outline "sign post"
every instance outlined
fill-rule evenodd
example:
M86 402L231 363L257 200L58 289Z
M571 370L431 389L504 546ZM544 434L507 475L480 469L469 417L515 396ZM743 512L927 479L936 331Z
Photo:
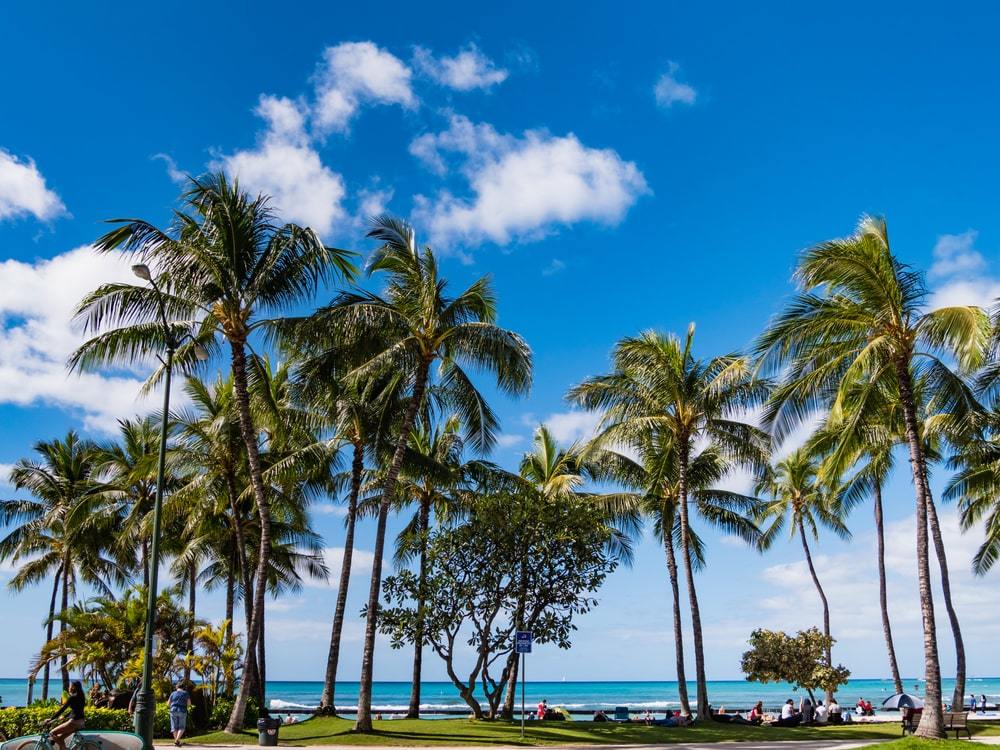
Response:
M531 653L533 635L531 631L515 631L515 653L521 655L521 705L522 709L521 716L521 737L525 737L525 674L526 654Z

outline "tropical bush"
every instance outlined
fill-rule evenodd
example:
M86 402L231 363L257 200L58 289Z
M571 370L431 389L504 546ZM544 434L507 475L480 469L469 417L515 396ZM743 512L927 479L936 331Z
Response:
M0 710L0 730L9 737L13 737L36 733L43 722L51 718L57 709L53 706L33 707L26 708L11 708ZM86 713L88 730L101 730L132 731L132 721L127 710L88 707ZM169 736L169 717L167 717L167 733L161 736Z

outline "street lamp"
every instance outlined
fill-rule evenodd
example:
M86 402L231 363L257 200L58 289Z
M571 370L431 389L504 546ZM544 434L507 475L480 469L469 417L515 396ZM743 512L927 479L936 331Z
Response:
M152 540L149 561L147 601L143 659L142 683L136 695L134 721L135 732L143 738L144 750L153 750L153 725L155 713L155 699L152 689L152 670L153 644L158 586L159 548L166 448L168 429L170 386L174 352L186 338L192 338L195 357L202 361L209 359L204 347L187 334L178 337L168 324L162 294L147 265L142 264L132 265L132 272L139 278L150 283L155 294L166 347L166 359L159 358L165 369L165 377L153 519Z

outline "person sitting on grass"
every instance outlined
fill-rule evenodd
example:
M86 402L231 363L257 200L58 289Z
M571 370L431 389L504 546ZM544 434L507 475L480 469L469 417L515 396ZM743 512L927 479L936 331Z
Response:
M50 737L61 750L66 750L65 739L85 726L85 707L86 701L81 681L74 681L70 684L68 696L57 711L52 717L52 722L68 709L71 715L68 719L51 730Z
M824 705L823 701L819 701L814 712L814 720L817 725L823 725L827 724L829 715L829 709Z
M801 722L801 715L796 709L792 699L788 699L782 707L780 718L774 722L773 726L791 727L798 726Z
M598 709L594 714L593 721L598 722L609 722L608 718L602 710Z
M843 723L842 712L841 708L835 697L830 699L831 700L828 706L828 724L839 724Z
M801 724L810 724L813 722L814 712L814 708L809 698L804 697L800 700L799 711L801 715Z
M763 705L762 701L758 701L751 710L749 717L749 722L758 725L762 724L764 715Z

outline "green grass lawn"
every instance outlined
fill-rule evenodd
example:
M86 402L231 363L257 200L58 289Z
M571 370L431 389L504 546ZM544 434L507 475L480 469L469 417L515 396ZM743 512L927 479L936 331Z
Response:
M900 738L900 729L897 723L818 727L776 728L710 723L681 728L650 727L640 724L595 723L590 721L527 723L525 740L520 739L520 725L505 722L473 721L465 719L376 721L374 734L356 734L352 732L353 720L319 717L299 724L283 726L280 731L280 744L291 746L326 745L380 745L403 746L452 745L523 745L530 746L588 744L641 744L660 743L829 739L863 740ZM257 731L246 731L238 736L218 732L190 738L193 744L253 744L257 742ZM971 725L974 734L1000 734L1000 725L977 722ZM890 746L902 750L923 750L924 743L908 739L902 744ZM950 746L943 743L932 743L933 748L947 750Z

